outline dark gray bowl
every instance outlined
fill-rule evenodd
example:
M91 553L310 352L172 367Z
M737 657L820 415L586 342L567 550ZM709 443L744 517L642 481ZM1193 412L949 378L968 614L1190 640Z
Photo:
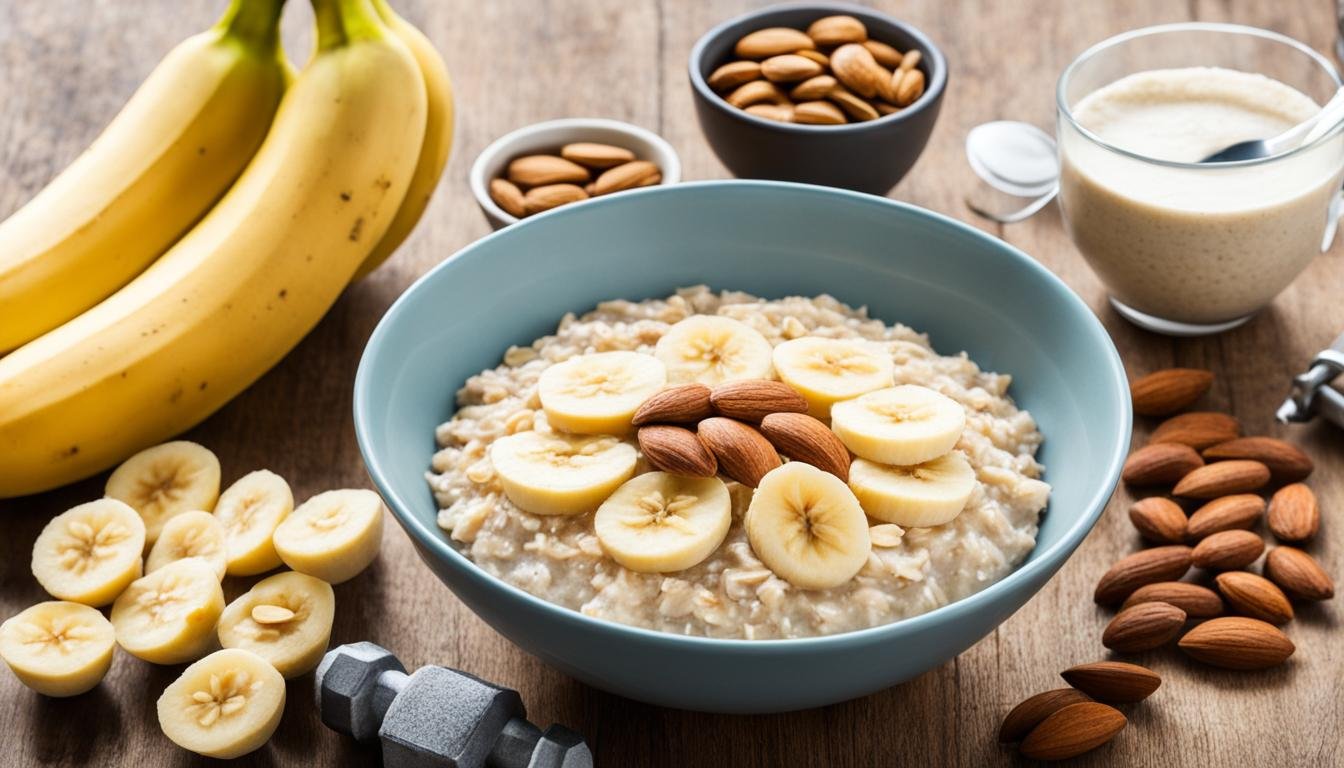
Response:
M947 79L947 63L941 51L920 31L890 17L859 6L835 4L778 5L733 18L708 31L694 46L689 59L689 75L699 124L715 154L737 177L782 180L825 185L882 195L894 187L915 163L926 144L937 118ZM901 50L920 49L927 86L924 93L916 102L896 113L871 121L834 127L783 123L757 117L733 106L708 87L706 77L733 57L732 50L738 39L757 29L780 26L804 30L816 19L843 12L863 20L871 38L890 44Z

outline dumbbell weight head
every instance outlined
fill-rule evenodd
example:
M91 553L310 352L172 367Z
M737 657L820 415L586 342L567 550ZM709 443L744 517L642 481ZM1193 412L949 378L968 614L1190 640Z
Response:
M473 768L484 765L500 735L511 720L526 718L523 704L517 692L493 685L467 674L446 668L429 666L415 671L385 713L379 735L383 744L383 763L386 768Z
M391 652L373 643L361 642L344 645L326 654L316 671L316 703L323 723L336 731L347 734L362 742L376 741L386 710L397 692L389 689L388 678L381 687L378 681L387 671L399 674L404 680L405 668Z

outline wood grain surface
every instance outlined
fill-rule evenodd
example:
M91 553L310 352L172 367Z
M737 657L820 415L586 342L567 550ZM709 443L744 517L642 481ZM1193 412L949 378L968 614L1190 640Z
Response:
M536 121L567 116L607 116L659 131L680 151L688 180L727 177L696 127L685 69L690 46L709 26L760 3L665 0L393 0L442 50L456 83L460 124L451 163L420 229L389 264L347 292L316 331L259 383L189 435L219 453L227 481L264 466L288 478L299 498L333 487L367 485L350 420L352 378L361 349L381 313L418 274L489 231L466 186L467 169L478 151L505 131ZM1020 761L994 739L1006 709L1030 694L1060 685L1060 668L1105 657L1099 636L1108 616L1089 599L1097 576L1138 542L1124 512L1131 499L1122 488L1095 530L1057 576L1026 607L961 657L903 686L834 707L777 716L726 717L667 710L624 700L570 680L516 649L468 612L418 561L404 533L390 525L380 561L362 576L339 587L334 643L370 638L396 651L408 666L446 663L520 690L536 723L563 722L586 734L602 766L745 766L1002 765ZM1278 428L1271 418L1292 374L1344 327L1341 247L1320 258L1269 308L1240 330L1211 338L1183 341L1147 334L1126 324L1105 303L1102 288L1069 242L1054 206L1028 223L999 228L970 215L961 199L975 185L961 148L968 128L989 119L1021 119L1051 130L1055 76L1081 49L1109 35L1148 24L1186 20L1233 21L1276 29L1329 53L1334 41L1333 3L1323 0L1136 0L1120 2L906 0L876 4L923 29L945 49L952 71L941 119L925 155L892 196L971 222L1034 255L1078 291L1102 318L1133 375L1174 364L1209 367L1219 374L1208 404L1240 415L1249 432L1286 436L1308 447L1319 467L1311 480L1325 510L1324 534L1310 547L1337 577L1344 575L1344 435L1324 425ZM88 144L167 49L212 21L223 0L0 0L0 216L23 203ZM1337 765L1344 760L1344 656L1338 600L1302 608L1288 630L1299 649L1291 663L1268 672L1238 675L1195 666L1170 649L1143 656L1166 680L1149 703L1129 709L1130 725L1110 746L1076 762L1084 766ZM7 765L185 765L204 762L170 744L155 725L154 700L177 673L119 654L104 685L70 701L38 697L0 671L0 763ZM45 598L28 571L31 542L51 515L101 494L102 477L38 497L0 503L0 618ZM310 675L291 682L285 716L273 741L239 765L376 765L377 753L327 731L314 713ZM311 19L306 3L294 0L285 24L292 58L305 60ZM248 585L229 581L229 598Z

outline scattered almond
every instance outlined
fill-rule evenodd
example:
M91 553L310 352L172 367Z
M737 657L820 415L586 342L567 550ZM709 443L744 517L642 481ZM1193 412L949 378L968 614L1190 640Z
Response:
M1091 701L1088 695L1075 688L1062 688L1036 694L1021 702L1006 715L1001 726L998 738L1001 743L1010 743L1020 741L1045 718L1066 706L1077 703Z
M1277 625L1286 624L1294 618L1294 611L1287 597L1281 589L1266 578L1244 571L1230 571L1218 575L1215 580L1219 590L1232 609L1239 614Z
M1241 617L1223 617L1211 619L1193 628L1180 639L1178 646L1192 658L1210 665L1237 670L1257 670L1275 666L1287 660L1295 652L1295 646L1283 632L1269 623L1256 619Z
M1152 548L1134 553L1115 563L1100 579L1094 593L1094 600L1099 604L1110 604L1119 603L1140 587L1159 582L1176 581L1186 574L1191 565L1191 547L1173 545Z
M531 215L543 212L562 205L587 199L589 196L582 187L572 184L560 183L533 187L524 194L524 210L526 215Z
M632 424L636 426L652 423L695 423L714 414L710 402L711 389L705 385L698 383L687 383L666 388L649 397L633 415Z
M1330 576L1311 555L1299 549L1286 546L1279 546L1270 551L1265 561L1264 568L1265 575L1289 595L1298 599L1319 601L1331 599L1335 592L1333 581Z
M677 475L692 477L713 477L717 472L718 466L715 458L698 439L696 433L683 427L657 424L640 427L637 433L638 444L646 460L655 469Z
M1179 481L1173 490L1174 495L1197 499L1209 499L1256 490L1267 484L1271 478L1268 468L1259 462L1247 460L1230 460L1217 462L1193 470Z
M748 82L759 79L761 75L761 64L753 61L733 61L718 67L707 79L707 84L716 91L722 91L734 88Z
M1197 509L1188 519L1187 534L1190 539L1197 540L1221 531L1237 529L1248 529L1254 526L1264 512L1266 504L1263 498L1254 494L1234 494L1212 500Z
M801 31L785 27L774 27L755 31L741 38L736 44L734 51L737 56L746 59L761 59L806 49L813 49L817 46L810 37Z
M1158 689L1161 684L1160 676L1148 668L1130 663L1114 661L1102 661L1071 667L1060 674L1066 682L1096 700L1111 703L1135 703L1145 699Z
M1268 505L1267 521L1269 529L1281 541L1297 542L1309 540L1320 530L1320 513L1318 501L1313 491L1304 484L1294 483L1279 489L1272 497Z
M787 412L777 412L765 416L760 423L760 430L781 455L809 464L832 474L847 482L849 478L850 454L841 440L826 424L805 413Z
M1298 447L1285 441L1269 437L1258 436L1239 438L1211 446L1203 450L1203 457L1208 461L1238 459L1246 459L1258 461L1268 467L1275 482L1285 483L1301 481L1310 475L1314 468L1312 460Z
M1127 723L1125 716L1113 707L1097 702L1080 702L1068 705L1049 715L1026 736L1020 746L1021 753L1030 759L1043 760L1060 760L1075 757L1105 744L1123 729Z
M1155 430L1150 438L1151 443L1173 442L1188 445L1198 450L1220 443L1228 442L1240 436L1241 430L1239 421L1232 416L1215 412L1191 412L1172 417L1161 423Z
M757 430L745 423L724 417L712 417L699 422L697 434L702 443L717 460L721 472L730 478L754 489L766 473L782 464L779 455L769 441Z
M1177 581L1169 581L1146 585L1134 591L1122 604L1122 610L1141 603L1154 602L1165 602L1183 610L1190 619L1209 618L1222 614L1224 610L1223 601L1215 591L1201 585Z
M711 405L719 415L743 421L758 422L770 414L786 412L791 413L807 413L807 402L801 394L785 383L766 379L745 379L725 382L714 387L710 397Z
M860 43L866 40L868 35L866 27L860 19L847 15L835 15L821 18L810 24L805 34L819 46L836 46L848 43Z
M1157 485L1173 485L1188 474L1198 468L1204 466L1204 462L1193 448L1180 443L1153 443L1138 449L1127 458L1122 470L1122 479L1128 484L1140 486Z
M1190 368L1171 368L1153 372L1130 383L1134 414L1148 416L1165 416L1186 409L1210 389L1214 376L1210 371Z
M563 146L560 151L561 157L575 163L591 168L599 169L612 167L636 160L635 154L628 149L607 144L591 142L575 142Z
M1265 547L1264 540L1254 532L1243 530L1229 530L1212 534L1201 540L1192 550L1192 562L1196 567L1213 570L1230 570L1243 568L1255 561L1263 552Z
M1187 618L1183 610L1164 602L1144 602L1123 610L1116 615L1104 630L1102 640L1103 646L1120 653L1136 653L1160 647L1175 639L1180 632Z
M590 178L590 172L585 168L569 160L552 155L539 154L520 157L511 161L507 167L506 174L508 180L524 188L563 183L579 184L586 183Z
M1160 497L1150 497L1136 502L1129 508L1129 517L1134 526L1145 539L1160 544L1179 544L1184 542L1186 536L1187 520L1185 513L1178 505L1168 499Z
M761 62L761 73L767 80L777 83L791 83L801 81L822 74L825 70L820 64L808 58L795 54L785 54L771 57Z
M497 179L490 180L489 191L491 199L508 214L517 218L523 218L526 214L524 196L523 192L514 184L506 179Z

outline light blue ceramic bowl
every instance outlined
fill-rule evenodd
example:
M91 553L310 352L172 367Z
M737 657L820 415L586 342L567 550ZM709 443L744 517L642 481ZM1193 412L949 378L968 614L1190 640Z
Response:
M1129 440L1131 416L1127 383L1117 352L1095 316L1065 285L1027 255L966 225L912 206L853 192L774 182L727 181L687 184L630 192L537 216L470 245L420 279L390 309L369 340L355 383L355 425L368 470L427 565L469 608L520 647L585 683L644 702L703 711L758 713L818 706L864 695L915 677L962 653L1028 601L1061 566L1093 526L1114 488ZM1013 374L1011 393L1037 420L1047 439L1040 453L1053 492L1033 554L1010 575L976 595L923 615L876 628L821 638L768 641L717 640L670 635L599 620L553 605L487 575L454 549L435 523L436 507L423 475L435 450L434 428L454 412L454 393L470 375L497 364L509 344L526 344L552 330L564 312L587 310L603 299L660 297L697 282L774 297L828 293L888 322L900 321L928 333L936 349L946 354L964 350L985 369Z

